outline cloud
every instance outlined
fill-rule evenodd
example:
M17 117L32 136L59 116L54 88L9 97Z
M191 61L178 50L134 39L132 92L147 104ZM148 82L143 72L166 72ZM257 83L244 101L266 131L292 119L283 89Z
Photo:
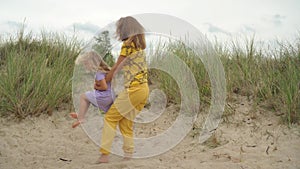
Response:
M277 14L272 16L272 20L275 25L281 25L282 23L282 21L287 17Z
M94 24L90 23L73 23L72 25L68 26L69 31L70 29L74 29L78 31L83 31L87 33L91 33L93 34L99 30L100 30L100 27Z
M258 31L257 30L253 25L242 24L244 25L242 25L238 28L236 33L249 34L254 34Z
M27 26L27 24L25 24L25 20L23 23L14 21L7 21L0 23L0 26L3 28L5 28L9 30L10 29L19 29L23 27L26 28Z
M284 19L287 17L279 14L274 14L276 15L266 16L264 17L263 20L264 21L271 23L276 26L281 26L284 21Z
M27 23L26 25L24 21L24 23L13 21L7 21L0 24L2 26L3 26L14 29L17 28L18 29L22 27L27 27Z
M208 32L213 33L222 33L228 35L232 35L227 31L214 25L210 23L205 23L205 25L208 25Z
M252 32L253 33L257 31L251 26L247 25L243 25L243 29L247 32Z
M20 30L23 26L25 28L27 27L27 23L26 25L24 21L23 23L9 20L10 21L5 21L0 23L0 35L10 34L11 33L15 33L15 32Z

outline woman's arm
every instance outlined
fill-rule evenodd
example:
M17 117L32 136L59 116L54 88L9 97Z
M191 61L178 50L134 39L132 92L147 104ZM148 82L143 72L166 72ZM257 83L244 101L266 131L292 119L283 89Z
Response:
M106 82L111 82L114 75L115 74L120 70L126 58L125 56L120 55L117 61L111 69L107 74L105 78Z
M101 79L103 80L95 80L94 87L94 89L99 90L107 90L108 87L106 82L105 79Z

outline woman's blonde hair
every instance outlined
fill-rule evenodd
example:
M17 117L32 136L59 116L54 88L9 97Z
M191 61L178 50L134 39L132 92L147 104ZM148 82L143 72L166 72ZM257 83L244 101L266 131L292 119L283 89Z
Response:
M98 53L94 51L88 51L90 52L86 52L78 57L75 62L75 64L84 64L91 63L91 65L89 65L91 69L91 70L96 71L108 72L111 69Z
M145 35L144 33L145 31L144 27L134 18L130 16L126 16L128 17L123 17L118 20L116 24L116 35L119 40L124 41L125 41L130 44L132 42L133 42L136 48L144 49L146 48Z

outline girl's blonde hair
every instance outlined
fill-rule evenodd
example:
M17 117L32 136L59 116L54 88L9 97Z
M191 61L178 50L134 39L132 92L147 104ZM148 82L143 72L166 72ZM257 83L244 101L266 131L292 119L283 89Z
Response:
M123 17L118 20L116 24L117 29L116 30L116 35L119 40L124 41L125 41L130 44L132 42L133 42L136 48L144 49L146 48L145 35L144 33L145 31L144 27L134 18L130 16L126 16L128 17Z
M101 71L106 73L107 72L111 69L98 53L94 51L88 51L90 52L86 52L78 57L75 62L75 64L79 65L80 64L86 64L90 63L89 68L94 71Z

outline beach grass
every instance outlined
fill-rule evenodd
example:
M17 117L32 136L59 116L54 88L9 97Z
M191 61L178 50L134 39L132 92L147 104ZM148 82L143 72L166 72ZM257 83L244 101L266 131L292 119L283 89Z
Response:
M42 33L38 36L34 36L30 33L25 35L22 28L16 37L11 37L1 41L0 46L0 112L1 116L5 116L12 115L18 119L22 119L29 116L37 116L44 113L50 114L56 109L65 105L72 105L72 78L74 67L74 61L81 51L82 47L80 41L75 38L71 39L59 34L53 33ZM255 38L251 37L243 40L235 41L224 43L215 42L212 49L220 59L224 68L226 79L227 98L234 94L244 95L253 100L253 106L260 106L272 111L274 111L274 115L281 115L283 120L286 124L299 123L300 117L300 41L290 42L276 42L276 46L269 46L269 48L262 48L255 42ZM201 60L193 50L184 44L175 42L165 45L163 50L177 56L189 67L198 86L201 104L210 104L211 96L211 89L210 78ZM149 73L150 82L158 83L160 88L164 91L167 96L169 102L177 104L181 102L179 87L174 78L166 73L159 70L151 69ZM157 55L156 59L160 59L161 55ZM174 70L178 71L175 63ZM158 51L153 52L154 57Z
M271 46L264 48L256 44L253 36L242 40L228 42L223 44L216 42L212 48L221 60L225 71L227 96L229 101L232 94L237 94L246 96L253 101L253 108L259 106L274 112L274 115L281 115L283 120L286 124L299 123L300 115L300 40L293 43L276 41L276 46ZM201 104L209 104L211 99L211 89L210 78L202 62L199 62L199 56L184 44L175 42L168 45L166 50L178 57L187 64L193 73L194 78L196 79L199 90ZM156 69L150 72L150 76L158 81L161 87L167 94L170 100L179 103L178 95L180 96L178 87L174 85L174 80L170 77L165 75L165 73L158 73Z
M12 115L18 119L22 119L28 116L38 116L43 113L51 114L56 109L65 104L71 104L72 76L74 66L74 62L80 51L80 44L75 40L70 40L65 38L64 36L53 33L42 33L39 37L35 37L30 33L25 35L24 30L20 30L17 36L13 37L1 42L0 51L1 62L0 63L0 111L2 116Z

